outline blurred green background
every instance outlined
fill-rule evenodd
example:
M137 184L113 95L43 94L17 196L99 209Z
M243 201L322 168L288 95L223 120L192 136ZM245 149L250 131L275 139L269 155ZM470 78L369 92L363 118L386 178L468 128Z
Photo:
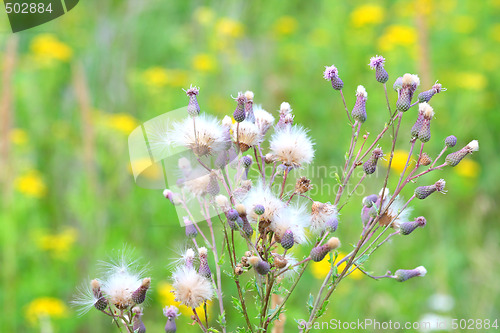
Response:
M366 266L376 274L423 265L428 269L428 276L403 283L374 281L358 273L342 283L323 318L345 321L370 318L380 321L417 321L429 314L452 318L499 319L500 307L500 246L498 169L500 66L500 0L383 1L318 1L307 4L302 1L148 1L82 1L73 11L50 23L12 35L5 15L1 15L0 147L1 159L0 262L2 314L0 320L2 332L111 332L111 322L95 310L80 318L69 304L79 283L96 274L96 263L127 243L149 265L154 287L143 318L149 332L161 332L165 321L160 308L173 302L169 292L170 262L185 245L183 229L178 225L174 210L159 192L135 187L128 160L127 134L142 122L188 103L182 89L192 83L201 87L199 102L203 110L221 117L234 111L233 97L239 91L254 90L256 102L274 113L282 101L290 101L298 122L310 128L317 145L316 166L340 166L351 135L340 97L322 77L323 66L334 64L339 68L348 105L351 109L357 84L363 84L368 92L368 121L362 126L375 137L387 119L383 89L368 66L369 58L379 53L387 59L389 95L394 106L396 95L391 87L396 77L408 72L420 74L420 91L429 89L437 79L447 90L431 99L436 115L432 125L433 137L424 150L433 158L442 149L444 137L452 134L458 137L457 149L478 138L481 150L455 167L427 175L420 183L432 183L441 177L447 180L448 193L415 203L413 216L425 215L429 224L406 239L397 238L382 248ZM292 297L286 317L286 330L295 331L295 319L306 317L305 295L316 293L326 272L324 264L316 264L308 271ZM360 231L359 212L361 205L357 198L342 211L339 235L345 245L355 242ZM394 168L401 168L416 110L405 113ZM229 331L243 321L227 302ZM382 174L365 182L367 194L380 190ZM184 314L177 323L181 332L199 331ZM226 297L235 292L232 281L224 280ZM314 199L334 201L330 192L319 193ZM388 183L394 187L398 177L394 173ZM389 151L388 135L381 146ZM412 185L402 195L410 197ZM435 295L445 295L446 305ZM325 183L334 183L334 179L321 179Z

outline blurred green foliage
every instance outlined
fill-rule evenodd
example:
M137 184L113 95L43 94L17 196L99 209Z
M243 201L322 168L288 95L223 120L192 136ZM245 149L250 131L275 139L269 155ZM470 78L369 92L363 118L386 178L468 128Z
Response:
M446 178L449 192L414 204L414 216L426 215L428 227L412 234L408 242L397 238L379 251L366 267L377 273L423 265L429 270L428 276L401 284L390 281L375 282L365 276L342 283L324 318L344 321L369 318L385 321L416 321L433 310L428 301L436 293L452 295L455 307L442 314L454 318L491 318L500 313L498 200L500 196L497 171L500 167L498 144L500 67L500 0L389 1L351 2L255 1L211 1L203 6L201 1L82 1L73 11L50 23L12 36L5 16L1 22L2 96L8 118L2 119L2 156L1 259L2 283L0 298L3 306L0 322L4 332L36 332L50 324L55 332L109 332L112 328L108 319L94 311L80 318L69 304L79 282L96 274L96 263L127 243L149 266L154 285L144 319L149 332L162 332L162 288L170 277L169 264L186 244L173 209L159 192L136 187L129 168L127 134L141 122L188 103L182 89L192 83L201 87L199 100L202 110L221 116L232 113L235 106L231 96L248 89L255 91L256 102L275 112L283 100L291 103L297 122L309 127L317 145L316 166L341 166L351 133L340 97L322 77L323 66L335 64L339 69L348 106L352 108L356 86L363 83L368 92L368 120L363 126L374 138L387 119L383 89L367 65L370 57L379 54L385 55L391 103L397 99L391 85L395 78L407 72L420 74L422 92L438 80L449 90L434 97L431 103L436 111L431 140L424 149L434 158L442 148L444 137L453 134L458 138L457 148L477 138L481 149L461 165L431 174L418 182L433 182L441 177ZM321 282L308 272L292 297L286 317L286 329L294 330L295 321L306 314L305 295L316 292ZM342 213L339 233L346 253L359 232L359 199L355 199ZM416 116L414 110L405 114L398 149L408 151L409 130ZM366 182L366 193L378 192L382 180L374 177ZM242 320L227 303L230 331ZM197 331L186 315L178 323L182 332ZM226 297L235 292L233 284L227 279ZM9 64L9 44L14 51L15 65ZM322 193L315 200L332 200L330 193ZM382 149L389 150L389 137L384 138ZM393 174L388 184L395 186L398 174ZM402 194L411 197L411 189Z

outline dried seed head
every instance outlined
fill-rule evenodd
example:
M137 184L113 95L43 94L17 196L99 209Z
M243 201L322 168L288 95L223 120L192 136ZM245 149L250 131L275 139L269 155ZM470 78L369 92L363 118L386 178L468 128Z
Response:
M285 268L288 263L287 259L284 257L280 255L276 255L275 257L274 255L273 266L274 266L280 269L283 268Z
M235 206L235 208L239 215L246 215L247 213L246 214L246 209L245 205L241 204L239 204Z
M311 180L304 176L297 179L295 187L295 192L299 194L302 194L307 192L312 189Z
M230 209L230 204L229 199L224 195L220 194L216 196L215 199L216 204L220 207L223 212L225 212Z
M424 152L420 158L419 159L418 164L425 166L427 166L431 164L432 162L432 160L427 153Z
M328 247L330 251L336 249L341 246L340 240L336 237L331 237L327 242L326 244Z
M235 267L234 271L235 275L241 275L243 272L244 271L242 267Z
M144 278L140 287L132 293L132 299L136 304L140 304L144 302L145 300L147 291L150 287L151 282L151 278Z

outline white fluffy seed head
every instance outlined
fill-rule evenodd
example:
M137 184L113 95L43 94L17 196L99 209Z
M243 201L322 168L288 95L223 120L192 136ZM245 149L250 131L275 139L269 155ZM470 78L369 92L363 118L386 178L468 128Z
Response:
M409 221L410 215L413 209L412 207L405 207L405 201L401 196L397 196L394 201L387 209L386 214L382 215L379 221L379 225L386 226L390 224L393 229L399 230L401 224ZM390 196L387 189L386 195L384 195L384 202L381 211L384 211L390 201Z
M258 145L262 140L261 133L257 125L249 121L246 120L240 123L236 123L232 125L233 141L245 144L246 146L251 147Z
M268 187L263 185L264 184L259 183L250 190L247 195L244 201L244 205L247 207L254 207L257 205L263 205L265 210L263 215L260 216L255 213L253 209L250 209L248 213L248 218L250 222L257 223L259 219L271 222L274 220L276 214L284 207L284 203L275 196Z
M474 140L470 142L467 146L472 151L478 151L479 147L478 140Z
M194 258L195 257L195 253L193 249L189 248L188 248L183 256L184 260L187 261L192 261Z
M260 257L254 256L248 258L248 263L249 261L250 265L255 266L261 261Z
M419 103L419 113L423 114L426 119L430 119L434 117L434 111L432 107L426 102L422 102L424 103Z
M280 113L288 113L292 111L290 104L287 102L282 102L280 106Z
M417 86L420 84L420 80L418 76L414 74L411 74L407 73L403 75L402 82L403 86Z
M316 233L319 233L325 230L325 222L329 219L338 216L336 207L329 202L325 203L320 202L316 201L312 204L311 211L311 230Z
M341 243L340 244L340 240L336 237L332 237L327 241L327 245L330 250L333 250L339 248Z
M206 301L211 299L213 295L213 290L211 281L210 281L196 272L193 268L182 267L178 267L174 272L172 276L173 280L173 284L172 285L174 290L175 300L190 308L196 308L203 304Z
M418 272L419 276L425 276L427 272L427 271L424 266L420 266L416 268L417 272Z
M259 105L256 105L253 110L255 119L255 124L258 128L260 132L261 135L264 136L273 124L275 120L275 119L270 113L265 110Z
M225 195L220 194L215 197L215 201L217 205L221 208L223 212L225 212L230 209L230 205L229 200Z
M200 168L193 170L191 174L189 179L184 182L184 185L187 190L195 196L200 197L206 194L208 185L210 181L210 176L205 169Z
M251 91L247 91L244 93L244 97L245 96L247 100L253 101L254 97L254 93Z
M200 257L206 257L208 252L206 247L201 247L198 249L198 253Z
M311 217L307 212L307 207L303 205L301 206L287 206L278 211L274 218L271 222L270 229L281 238L287 230L292 231L295 242L299 244L307 243L307 238L305 234L305 228L309 227L311 221Z
M191 165L190 161L187 158L183 157L178 160L178 166L181 171L185 174L188 174L191 170Z
M360 96L364 97L365 100L367 97L367 92L364 86L360 85L358 85L356 93L356 96Z
M226 127L231 127L232 125L232 119L228 116L226 114L222 120L222 125Z
M270 145L270 150L276 160L277 160L288 166L299 167L305 164L311 163L314 157L314 152L313 143L307 134L307 132L303 127L296 125L292 127L288 127L277 130L271 138Z

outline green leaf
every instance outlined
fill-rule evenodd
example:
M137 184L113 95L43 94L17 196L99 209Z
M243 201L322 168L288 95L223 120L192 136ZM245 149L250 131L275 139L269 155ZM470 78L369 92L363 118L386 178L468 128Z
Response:
M224 266L223 265L225 261L224 258L225 254L223 252L218 261L218 265L220 266Z
M232 297L232 301L233 305L239 313L240 312L243 316L244 314L243 308L241 302L241 301L233 296Z
M359 257L359 258L355 260L355 264L358 266L360 266L369 259L369 254L363 254L363 255Z
M307 307L310 315L312 311L314 306L313 304L314 302L314 298L312 294L310 294L307 302Z
M317 318L321 317L324 313L326 310L327 306L329 302L329 300L326 300L320 310L317 312L316 317Z
M342 182L339 175L337 174L339 173L335 173L335 178L338 184L341 185L342 185Z

